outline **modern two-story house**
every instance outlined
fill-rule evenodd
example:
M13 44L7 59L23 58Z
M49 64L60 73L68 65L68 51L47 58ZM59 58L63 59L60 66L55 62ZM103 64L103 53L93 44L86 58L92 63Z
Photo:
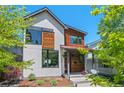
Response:
M36 75L38 77L57 76L60 76L65 74L69 75L70 73L77 72L82 72L86 70L85 59L84 55L80 55L77 49L81 47L84 48L85 48L84 41L84 39L87 34L87 33L79 29L70 26L65 24L60 20L47 8L43 8L26 16L25 18L30 18L31 16L34 20L33 21L33 25L27 29L25 35L24 33L25 46L20 53L22 53L23 59L25 61L29 60L33 60L34 64L31 67L31 69L23 70L23 77L27 77L32 73Z

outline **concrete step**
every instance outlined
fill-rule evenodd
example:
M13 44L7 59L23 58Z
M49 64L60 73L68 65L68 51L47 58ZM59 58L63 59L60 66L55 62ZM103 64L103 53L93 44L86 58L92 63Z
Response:
M71 74L70 76L71 78L80 77L86 77L91 74Z
M70 80L78 87L91 87L91 85L89 84L91 84L89 80L88 81L86 77L88 76L86 75L79 74L77 75L71 75Z
M84 84L80 83L82 84L77 84L77 87L93 87L89 84L91 83L82 83Z
M71 78L75 78L82 77L86 77L86 75L70 75Z
M89 81L84 77L80 77L76 78L70 78L70 80L75 81Z
M78 75L72 75L71 74L70 79L74 84L75 86L80 87L102 87L100 86L92 86L89 80L87 80L87 76L89 75L76 74Z
M80 80L76 81L70 80L74 83L79 84L90 83L90 81L84 80Z
M76 83L80 84L89 83L91 82L86 80L85 80L83 81L77 81Z

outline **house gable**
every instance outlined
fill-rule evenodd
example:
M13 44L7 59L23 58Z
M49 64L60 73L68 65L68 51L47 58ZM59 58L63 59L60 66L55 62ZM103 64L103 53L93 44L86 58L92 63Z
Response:
M43 10L32 14L27 16L26 18L31 17L33 18L33 24L32 26L41 28L45 28L52 29L53 31L53 33L46 31L45 32L47 32L48 35L46 36L50 36L52 34L54 38L52 39L55 40L50 42L47 38L48 41L46 41L46 38L43 38L44 37L43 35L46 35L46 33L43 33L44 31L42 33L42 48L50 48L57 49L57 51L60 47L60 45L64 45L64 33L65 25L62 23L56 18L55 19L54 15L46 8L44 9ZM45 41L45 42L43 41L44 39ZM53 45L50 45L51 44Z
M27 18L34 17L43 13L46 12L57 22L64 28L67 28L65 24L58 18L47 8L46 7L42 9L41 9L30 14L24 17Z

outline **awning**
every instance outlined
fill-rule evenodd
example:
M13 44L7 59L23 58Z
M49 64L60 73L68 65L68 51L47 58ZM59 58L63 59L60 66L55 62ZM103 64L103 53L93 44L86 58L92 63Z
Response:
M66 49L77 49L82 47L71 46L67 46L61 45L61 48Z
M69 49L72 50L70 49L74 50L78 50L76 49L81 48L83 47L75 46L69 46L61 45L60 47L64 49ZM86 47L84 48L90 51L93 51L95 49L86 48Z

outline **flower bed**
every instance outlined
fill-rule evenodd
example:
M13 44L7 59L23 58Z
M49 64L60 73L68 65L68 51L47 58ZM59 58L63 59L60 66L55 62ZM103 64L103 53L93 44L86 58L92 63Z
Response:
M48 77L44 78L35 78L37 79L32 81L26 80L24 80L19 83L19 87L73 87L73 83L71 81L66 79L67 78L57 77Z

